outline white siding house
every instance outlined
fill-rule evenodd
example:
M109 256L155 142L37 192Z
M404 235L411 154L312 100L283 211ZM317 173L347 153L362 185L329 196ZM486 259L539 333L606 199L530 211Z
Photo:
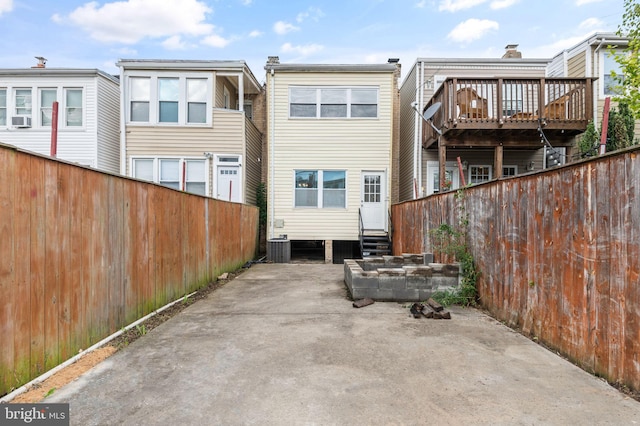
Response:
M96 168L113 173L119 173L119 117L120 91L118 78L96 69L78 69L46 68L43 59L40 66L28 69L0 69L0 142L46 155L51 155L53 103L57 101L58 107L57 158Z
M361 216L364 228L384 232L388 230L388 214L391 203L397 201L397 190L394 186L397 160L397 109L399 101L398 80L400 65L395 61L378 65L334 65L280 64L277 57L271 57L265 68L267 72L267 92L268 190L268 239L276 238L284 234L291 241L320 241L324 246L324 259L328 264L334 260L334 248L347 246L347 253L359 240Z
M228 201L255 204L257 187L261 181L261 158L263 129L258 128L254 106L264 102L262 87L244 61L122 60L118 62L121 72L122 89L121 122L123 136L121 142L122 174L158 183L173 188Z

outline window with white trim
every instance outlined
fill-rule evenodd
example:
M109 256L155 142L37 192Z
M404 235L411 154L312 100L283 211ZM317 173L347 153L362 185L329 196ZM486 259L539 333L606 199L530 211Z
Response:
M40 95L40 125L44 127L48 127L52 125L53 103L57 101L57 89L43 88L39 89Z
M21 88L19 89L15 89L15 114L19 116L31 116L32 112L32 88L27 89Z
M518 174L517 167L518 166L503 166L503 175L504 177L511 176L515 176Z
M294 202L295 207L330 208L346 208L346 171L342 170L295 170L295 174L294 191L295 191Z
M7 124L7 91L5 88L1 88L3 89L0 89L0 126L6 126Z
M128 124L173 125L206 125L211 123L212 115L212 97L213 77L206 77L202 74L193 73L183 74L157 72L143 75L135 71L128 74L126 78L128 87L127 98L127 112Z
M83 93L82 89L64 89L65 93L65 124L69 127L79 127L83 126Z
M490 180L492 176L492 170L491 166L479 165L469 166L469 183L472 184L478 183L485 182Z
M619 63L615 61L615 56L608 52L603 52L603 88L605 96L611 96L619 93L615 90L620 84L618 78L622 76L621 68ZM617 77L612 76L613 71Z
M191 193L201 195L206 195L207 181L207 162L203 159L173 158L133 158L131 168L133 177L152 182L178 190L184 190Z
M151 83L150 78L144 77L129 77L130 101L130 122L149 122L150 110Z
M177 123L179 115L178 106L179 108L179 80L176 78L158 78L158 92L159 101L158 105L159 115L159 123Z
M378 97L379 89L375 87L291 87L289 91L289 113L291 118L378 118Z

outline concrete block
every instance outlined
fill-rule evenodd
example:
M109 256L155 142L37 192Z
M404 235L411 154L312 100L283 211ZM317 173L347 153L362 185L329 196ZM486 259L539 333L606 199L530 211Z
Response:
M385 267L400 267L404 264L403 263L404 260L402 256L382 256L384 263Z
M384 301L394 301L393 289L378 289L376 293L376 297L374 297L368 296L375 300Z
M423 289L419 289L419 300L423 301L426 300L432 296L434 292L433 290Z
M369 275L355 274L350 287L357 288L366 288L379 289L379 278L376 273L375 275L371 274Z
M424 253L422 254L423 258L423 261L424 265L427 265L434 262L434 254L432 253Z
M406 281L406 285L407 289L419 289L417 290L425 289L432 290L433 286L432 277L408 276L407 275Z
M422 265L424 261L422 255L416 254L402 254L403 260L403 264L406 265Z
M440 263L429 263L428 266L432 268L434 273L442 273L444 268L444 264Z
M398 301L420 301L420 296L418 289L394 289L393 292L393 300Z
M452 264L445 264L443 268L443 274L446 276L452 277L453 276L457 276L461 271L461 269L459 263L454 263Z
M391 290L400 289L406 289L406 279L404 274L402 275L379 275L379 289L393 289Z

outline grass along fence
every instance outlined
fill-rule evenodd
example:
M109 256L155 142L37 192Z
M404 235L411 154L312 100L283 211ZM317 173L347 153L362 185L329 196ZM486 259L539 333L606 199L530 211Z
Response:
M189 194L20 151L0 144L0 396L5 394L63 362L107 336L158 308L199 288L221 273L236 269L255 256L257 245L258 211L256 207L221 201Z
M497 318L559 352L587 371L604 377L609 381L640 391L640 146L600 157L518 177L498 180L467 188L461 202L468 220L467 243L479 269L478 291L481 304ZM444 223L454 225L459 221L456 192L449 192L393 206L393 254L431 252L429 232Z

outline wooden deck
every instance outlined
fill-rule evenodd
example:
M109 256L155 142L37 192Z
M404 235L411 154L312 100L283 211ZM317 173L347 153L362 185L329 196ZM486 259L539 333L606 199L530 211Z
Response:
M425 108L426 109L437 102L441 102L441 106L432 119L433 124L443 132L441 137L429 126L424 126L423 144L426 149L435 144L442 146L497 146L531 148L540 145L539 128L543 129L546 136L551 140L560 145L569 143L574 136L585 131L588 123L594 116L592 84L593 78L572 79L564 78L484 78L480 79L458 78L446 79Z

